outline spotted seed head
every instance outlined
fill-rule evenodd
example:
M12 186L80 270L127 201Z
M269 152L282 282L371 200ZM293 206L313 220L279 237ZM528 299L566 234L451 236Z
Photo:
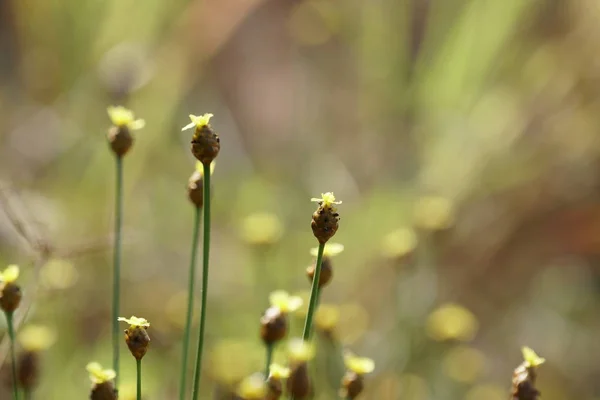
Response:
M118 318L119 321L126 322L131 325L125 331L125 341L131 353L137 360L141 360L147 352L150 342L150 338L146 330L150 325L146 319L133 316L129 319L121 317Z
M185 126L182 130L185 130L193 128L195 129L191 144L191 150L193 155L203 164L209 164L217 157L220 150L220 137L215 133L210 124L210 120L213 116L213 114L208 113L200 116L190 115L191 123Z
M134 140L131 132L143 128L145 125L145 121L141 119L135 119L134 115L132 111L120 106L115 107L111 106L107 110L112 125L109 129L107 137L112 150L118 157L122 157L128 152L132 145Z
M203 164L198 161L194 172L189 179L187 188L188 196L189 200L197 207L201 208L203 205ZM211 164L210 168L211 176L214 171L215 165L214 160Z
M16 282L19 276L20 270L17 265L9 265L0 275L0 308L6 313L13 313L19 306L22 296L22 292L20 287Z
M312 198L311 201L319 203L318 209L313 213L311 225L314 235L321 244L326 243L330 238L334 236L338 229L339 215L337 211L336 205L341 204L341 201L336 201L335 197L332 192L323 193L321 198Z

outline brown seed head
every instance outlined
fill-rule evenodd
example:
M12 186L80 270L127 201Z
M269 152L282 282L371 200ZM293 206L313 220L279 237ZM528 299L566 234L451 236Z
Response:
M210 164L217 156L220 150L220 138L213 130L210 125L203 125L195 130L191 143L191 150L193 154L198 160L204 164Z
M141 360L147 352L150 342L150 338L147 332L145 327L139 326L131 326L125 330L125 340L129 349L131 353L137 360Z
M362 376L355 373L351 371L347 371L342 380L342 392L345 398L354 399L360 395L364 388L364 384Z
M286 384L287 392L296 399L298 400L306 398L311 394L311 386L310 379L308 373L308 368L306 362L302 362L297 364L292 367L290 376L287 380Z
M286 336L288 328L287 316L277 307L269 307L262 316L260 320L261 327L260 332L262 340L267 344L272 344L283 339Z
M283 393L283 385L281 379L271 376L267 381L268 392L265 400L278 400L281 396Z
M0 308L6 313L13 313L18 307L20 303L22 296L22 292L20 286L13 282L6 282L1 284L0 295Z
M119 157L124 156L130 149L132 145L134 140L132 136L128 127L125 125L123 126L112 126L110 127L107 135L110 146L113 152Z
M93 386L90 397L91 400L115 400L118 398L116 389L111 381L100 383Z
M318 209L313 213L311 225L314 235L318 240L322 244L326 243L330 238L334 236L338 229L339 215L336 210L332 205L321 202Z
M325 287L331 280L333 276L332 264L330 258L326 256L323 256L319 281L319 288ZM309 280L312 284L314 277L316 266L314 263L306 268L306 273Z
M188 193L188 197L190 200L196 207L201 208L203 205L203 176L201 172L195 171L191 176L189 180L187 189Z
M37 384L39 380L40 364L39 353L34 351L26 351L20 354L17 365L17 376L20 387L29 390L33 389Z
M525 362L515 369L513 374L511 395L513 400L537 400L541 393L535 388L535 382L537 375L535 367L528 367L527 363Z

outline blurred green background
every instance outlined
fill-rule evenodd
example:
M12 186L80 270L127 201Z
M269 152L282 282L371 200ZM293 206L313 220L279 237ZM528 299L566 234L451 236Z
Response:
M272 289L306 292L310 285L303 271L313 260L308 250L317 244L308 225L315 206L309 199L329 190L342 200L340 228L333 241L345 244L345 251L334 259L334 278L321 301L341 307L333 344L321 335L315 369L317 400L335 399L341 375L339 349L347 348L376 360L376 371L368 377L364 399L507 399L512 371L521 362L520 347L528 344L549 361L540 369L539 386L544 400L598 399L600 369L595 356L600 354L599 280L600 230L600 58L600 6L596 0L248 0L158 1L4 0L0 4L0 263L20 263L25 297L18 320L27 312L27 322L49 326L56 334L55 344L44 352L42 375L35 399L87 399L90 384L84 367L91 359L110 366L110 310L115 163L106 141L107 105L125 105L146 121L125 161L125 199L122 315L143 316L151 322L152 347L145 359L145 399L176 398L193 210L184 190L195 165L189 147L188 114L214 113L213 124L223 145L214 176L213 241L203 399L213 398L216 387L263 368L258 321ZM282 225L280 239L265 247L243 236L245 218L256 211L277 215ZM135 364L122 343L122 399L134 383ZM299 335L302 316L293 318L292 330ZM6 334L0 353L6 359ZM276 358L286 360L281 345Z

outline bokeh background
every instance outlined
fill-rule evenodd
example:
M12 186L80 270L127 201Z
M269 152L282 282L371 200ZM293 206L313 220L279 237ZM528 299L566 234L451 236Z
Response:
M319 334L315 374L318 400L335 399L342 371L340 349L347 348L376 360L376 371L368 377L363 399L507 399L512 371L521 362L520 347L528 344L549 361L540 369L539 386L543 399L599 399L600 353L599 261L600 249L600 4L594 0L327 0L79 1L4 0L0 4L0 262L21 264L25 299L17 319L46 326L54 333L54 344L44 352L41 380L35 399L86 399L90 386L84 366L92 359L110 366L110 309L115 168L105 137L109 124L106 106L124 104L147 122L125 160L125 198L122 314L144 316L151 322L152 347L145 359L145 399L176 398L193 212L184 188L195 167L189 148L188 114L214 113L213 124L223 143L214 176L213 241L203 399L216 398L215 389L262 368L264 353L258 334L258 321L273 289L305 294L310 288L304 270L313 260L308 250L316 244L308 224L315 206L309 199L329 190L342 200L340 228L333 241L345 244L345 251L333 259L335 276L321 300L334 307L334 340ZM122 398L130 398L136 366L122 343ZM274 215L281 225L247 223L246 217L257 212ZM302 313L292 320L292 334L301 332ZM6 359L7 339L4 333L0 355ZM282 345L275 358L286 360Z

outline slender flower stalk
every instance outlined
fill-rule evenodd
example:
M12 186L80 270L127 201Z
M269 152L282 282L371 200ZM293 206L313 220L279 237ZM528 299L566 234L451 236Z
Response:
M209 264L210 240L210 167L210 163L203 164L204 170L204 213L203 217L204 221L203 242L203 268L201 306L200 324L196 359L194 377L194 382L192 396L193 400L197 400L199 392L199 387L204 341L204 337L206 318L208 280Z
M136 359L137 380L137 388L136 392L137 392L136 398L137 400L141 400L142 398L142 392L141 363L142 359Z
M13 312L5 312L5 317L6 315L8 333L10 341L11 364L12 374L13 398L14 400L18 400L18 391L17 376L16 365L15 342L15 334L13 320Z
M119 331L117 318L118 318L120 307L120 288L121 254L122 242L121 238L123 207L123 157L130 149L133 143L132 131L140 129L145 126L145 121L141 119L135 119L133 112L123 107L109 107L107 110L112 125L108 132L107 137L111 148L115 156L116 165L115 210L115 227L113 254L113 285L112 308L112 335L113 357L113 369L116 375L115 380L115 386L118 391L119 365Z
M319 296L319 283L321 272L324 248L326 243L320 243L317 256L314 278L313 279L310 298L309 305L305 322L303 333L303 339L307 341L310 337L312 326L314 314L316 310L318 304Z
M266 354L265 375L265 379L269 378L270 373L270 369L272 362L273 352L274 348L274 344L273 343L269 343L265 345L266 350Z

